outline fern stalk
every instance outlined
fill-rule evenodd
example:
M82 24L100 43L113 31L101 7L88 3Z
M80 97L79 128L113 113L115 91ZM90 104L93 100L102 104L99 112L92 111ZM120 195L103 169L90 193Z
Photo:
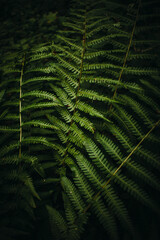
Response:
M20 78L20 86L19 101L19 122L20 128L19 143L19 158L21 158L21 153L22 137L22 83L24 71L25 58L25 54L22 61L22 64Z
M122 68L119 75L118 82L120 82L122 77L123 72L125 68L129 52L130 52L130 48L132 43L133 38L136 27L137 22L139 14L139 12L141 4L141 0L139 0L138 9L137 7L137 12L135 20L131 34L131 35L128 46L125 57L124 56L124 60ZM118 85L117 85L114 92L113 97L113 99L116 97ZM112 105L110 105L110 110L112 109Z
M78 94L80 89L81 77L82 79L83 65L84 57L86 49L86 16L85 14L84 28L83 43L83 49L81 57L80 73L79 78L77 91L76 98L74 113L76 112L76 106L78 99Z
M102 185L102 189L103 189L110 183L112 179L120 170L123 166L129 159L139 147L143 142L150 134L160 123L160 118L147 133L139 142L136 146L125 159L113 173L109 179L108 179L104 185ZM101 191L100 191L93 197L92 202L94 199L94 201L98 198L101 193ZM91 202L83 211L84 215L86 213L91 206Z
M84 57L86 50L86 11L85 13L84 27L84 31L82 43L82 48L83 48L81 56L80 71L79 76L77 89L76 94L75 105L72 117L72 119L70 124L70 129L72 125L74 121L73 118L75 114L77 109L78 95L80 88L81 81L82 77L83 69ZM67 155L67 151L69 144L69 140L67 143L67 148L64 154L64 159L62 164L64 164L66 155ZM68 138L69 137L71 130L69 129L68 133L67 134Z

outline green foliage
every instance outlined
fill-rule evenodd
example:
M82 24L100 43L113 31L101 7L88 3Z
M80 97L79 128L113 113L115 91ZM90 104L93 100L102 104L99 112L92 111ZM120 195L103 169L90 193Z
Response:
M1 135L0 144L0 169L1 205L0 210L2 227L1 234L4 240L25 239L53 239L57 240L66 239L87 239L87 227L91 229L92 215L96 219L95 228L98 220L101 226L97 228L106 232L107 239L139 239L138 225L132 205L137 208L140 202L146 206L151 208L153 212L160 214L157 193L160 189L160 180L158 175L160 170L158 151L159 145L159 93L159 83L158 60L154 48L158 42L152 40L145 23L150 23L148 1L140 2L127 5L112 1L99 1L95 3L89 1L72 1L70 9L70 14L63 19L62 26L55 31L53 37L49 27L48 42L35 47L25 46L12 53L8 48L4 49L0 88L0 131ZM56 14L49 13L45 18L50 26L54 26Z

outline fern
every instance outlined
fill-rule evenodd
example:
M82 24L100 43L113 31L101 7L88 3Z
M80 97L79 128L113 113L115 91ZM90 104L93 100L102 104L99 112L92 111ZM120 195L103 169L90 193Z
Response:
M91 222L90 216L94 215L104 228L109 239L136 239L136 234L134 228L138 227L132 219L134 213L131 206L136 199L156 212L160 212L155 194L160 190L158 173L160 169L158 153L159 141L157 132L160 121L158 116L159 110L159 74L154 51L157 41L150 39L148 32L149 28L144 25L145 21L150 22L148 12L148 1L135 3L130 5L118 3L117 1L98 1L94 3L89 0L80 2L76 1L71 2L70 15L65 17L61 27L54 36L49 43L38 46L15 56L6 56L3 61L0 97L1 104L0 123L1 138L0 142L1 170L2 202L5 206L2 215L5 219L2 223L3 229L17 228L17 235L23 232L32 238L32 231L30 225L37 226L44 217L46 225L49 223L50 228L43 226L41 231L48 231L47 238L56 239L80 239L85 231L85 226ZM15 223L7 222L6 213L13 219L18 208L18 217ZM38 234L39 239L43 239L44 234ZM146 192L153 191L153 198ZM10 196L18 202L18 204L10 200ZM144 33L147 38L142 38ZM127 198L123 197L126 192Z

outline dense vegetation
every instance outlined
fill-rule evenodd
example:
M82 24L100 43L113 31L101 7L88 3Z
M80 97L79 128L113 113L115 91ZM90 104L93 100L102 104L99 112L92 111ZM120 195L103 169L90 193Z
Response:
M0 43L1 72L0 89L0 193L0 235L2 240L25 240L94 239L124 240L153 239L159 239L160 233L158 227L158 223L160 212L159 200L160 180L159 176L160 168L159 150L160 146L159 134L160 114L160 81L159 68L160 64L159 49L160 45L159 36L159 7L156 1L143 0L126 2L102 0L94 2L90 0L85 1L71 1L69 6L65 12L61 4L40 14L40 7L35 12L27 3L29 17L23 10L17 17L17 10L13 11L12 19L4 19L1 28L2 37Z

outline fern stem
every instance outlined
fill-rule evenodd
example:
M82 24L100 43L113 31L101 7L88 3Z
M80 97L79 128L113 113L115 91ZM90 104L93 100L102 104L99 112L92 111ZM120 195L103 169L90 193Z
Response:
M76 107L78 99L78 94L80 89L80 85L82 76L83 68L84 57L86 49L86 18L85 16L84 28L83 43L83 50L81 56L80 72L78 83L77 91L76 96L75 106L74 113L76 112Z
M160 118L152 127L147 133L140 141L130 153L125 159L113 173L111 177L108 179L104 185L102 185L102 189L103 189L110 183L112 179L120 170L123 166L129 159L134 153L143 142L150 134L160 123ZM94 201L98 198L101 193L102 190L100 190L93 198L92 200ZM86 213L91 206L91 202L83 211L84 215Z
M128 46L125 57L124 56L124 60L122 68L119 75L118 82L120 82L122 77L123 72L125 68L128 56L132 42L134 33L135 31L136 26L139 14L139 12L141 4L141 0L139 0L139 3L136 16L135 20L131 34L131 35ZM113 97L113 99L116 97L118 85L117 85L114 92ZM112 105L110 105L110 107L109 112L112 108Z
M21 158L21 153L22 137L22 83L24 71L25 58L25 54L22 61L21 73L20 78L20 87L19 102L19 122L20 128L19 143L19 158Z
M76 112L77 109L78 95L80 88L81 80L83 71L83 67L84 57L86 49L86 18L85 16L84 27L84 31L82 44L83 50L81 56L80 72L78 81L78 85L76 94L75 107L73 113L71 122L70 127L73 123L73 117Z
M71 132L71 127L74 121L73 119L75 112L76 114L78 99L78 95L80 88L81 81L82 77L83 69L84 57L86 50L86 13L85 11L84 27L84 31L82 43L82 47L83 49L81 55L80 71L79 75L78 84L78 85L76 93L75 105L73 113L71 122L70 124L70 128L67 134L67 136L69 136ZM69 140L66 145L67 145L66 150L64 154L64 159L62 163L63 165L65 162L65 158L67 154L67 150L69 145Z

